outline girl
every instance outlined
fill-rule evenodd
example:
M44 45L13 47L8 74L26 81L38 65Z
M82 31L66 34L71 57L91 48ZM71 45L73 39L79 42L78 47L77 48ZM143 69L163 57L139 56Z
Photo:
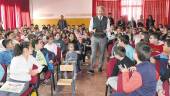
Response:
M10 79L16 80L19 81L25 81L27 82L31 80L31 76L34 76L40 72L41 72L42 68L42 66L38 64L37 60L31 55L33 51L32 44L29 42L22 42L21 44L17 44L14 49L14 57L11 62L10 69ZM34 64L39 68L37 69L32 70L32 68Z
M29 88L29 81L31 80L31 76L35 76L36 75L40 72L41 72L42 68L37 62L35 58L31 55L33 50L32 46L30 42L22 42L21 44L17 44L14 49L14 57L11 62L10 69L10 74L9 78L10 77L8 81L12 82L16 82L23 83L25 84L23 89L22 89L20 93L16 93L4 92L0 92L0 95L5 96L20 96L23 92ZM38 68L37 69L33 69L33 65L35 64Z
M44 48L48 48L46 49L52 52L56 55L57 55L57 45L52 41L54 41L54 37L53 34L51 34L46 37L47 41L47 43L44 47Z
M65 61L67 62L71 61L75 61L76 63L74 69L74 74L76 74L76 71L79 70L80 70L80 68L78 64L77 66L78 55L76 51L75 50L74 44L73 43L69 43L68 46L68 52L66 54ZM63 74L65 75L65 78L67 78L67 73ZM75 70L75 68L76 68L76 69Z
M50 51L45 48L44 49L44 45L42 39L37 39L32 42L34 50L33 53L33 55L41 66L45 66L44 67L41 73L45 73L44 76L44 83L47 83L51 75L50 71L48 67L49 67L49 64L52 64L54 59L55 55L54 53Z
M73 43L69 43L68 46L68 52L66 54L65 60L68 61L76 61L77 59L77 52L73 51L75 50L74 44Z
M68 37L67 39L66 33L62 33L61 35L62 39L67 46L68 43Z

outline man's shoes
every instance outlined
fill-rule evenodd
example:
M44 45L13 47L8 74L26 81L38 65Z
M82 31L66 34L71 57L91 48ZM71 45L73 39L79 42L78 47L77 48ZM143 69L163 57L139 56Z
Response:
M94 70L88 70L87 73L92 74L94 74Z
M99 67L98 72L102 72L103 70L104 69L100 68Z

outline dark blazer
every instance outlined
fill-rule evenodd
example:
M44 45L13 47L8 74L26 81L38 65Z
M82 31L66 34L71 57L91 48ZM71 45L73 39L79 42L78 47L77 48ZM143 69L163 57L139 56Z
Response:
M67 23L66 20L63 20L59 19L58 24L57 24L60 30L61 29L62 30L67 27Z

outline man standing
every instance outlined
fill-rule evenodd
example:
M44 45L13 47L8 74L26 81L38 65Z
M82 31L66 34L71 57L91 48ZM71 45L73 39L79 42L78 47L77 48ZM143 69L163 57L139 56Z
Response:
M61 15L61 19L59 19L58 24L57 24L60 30L62 30L67 27L67 23L66 20L65 20L63 15Z
M96 16L92 18L91 19L90 23L89 30L92 34L91 41L91 47L92 51L91 58L91 64L89 69L88 72L89 73L93 74L94 72L94 66L96 63L96 55L98 49L99 51L99 61L98 72L102 72L102 68L104 63L104 58L105 50L107 43L107 37L106 35L108 31L109 33L110 27L110 23L109 19L105 16L104 15L104 7L102 6L98 6L97 9L97 16Z

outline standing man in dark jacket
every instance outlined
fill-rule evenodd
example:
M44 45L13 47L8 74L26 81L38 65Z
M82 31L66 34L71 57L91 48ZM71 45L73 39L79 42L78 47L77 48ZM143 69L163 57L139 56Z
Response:
M63 15L61 15L61 19L59 19L58 24L57 24L60 30L62 30L67 27L67 23L66 20L65 20Z
M110 20L105 16L104 15L104 7L102 6L98 6L97 9L97 16L93 17L90 22L89 30L92 34L91 41L91 47L92 51L91 58L91 63L90 67L88 71L88 73L92 73L93 75L94 71L94 66L96 63L96 55L97 51L96 51L98 48L99 52L99 61L98 72L102 72L102 68L104 63L104 56L105 50L107 43L107 38L106 33L107 35L110 31Z

